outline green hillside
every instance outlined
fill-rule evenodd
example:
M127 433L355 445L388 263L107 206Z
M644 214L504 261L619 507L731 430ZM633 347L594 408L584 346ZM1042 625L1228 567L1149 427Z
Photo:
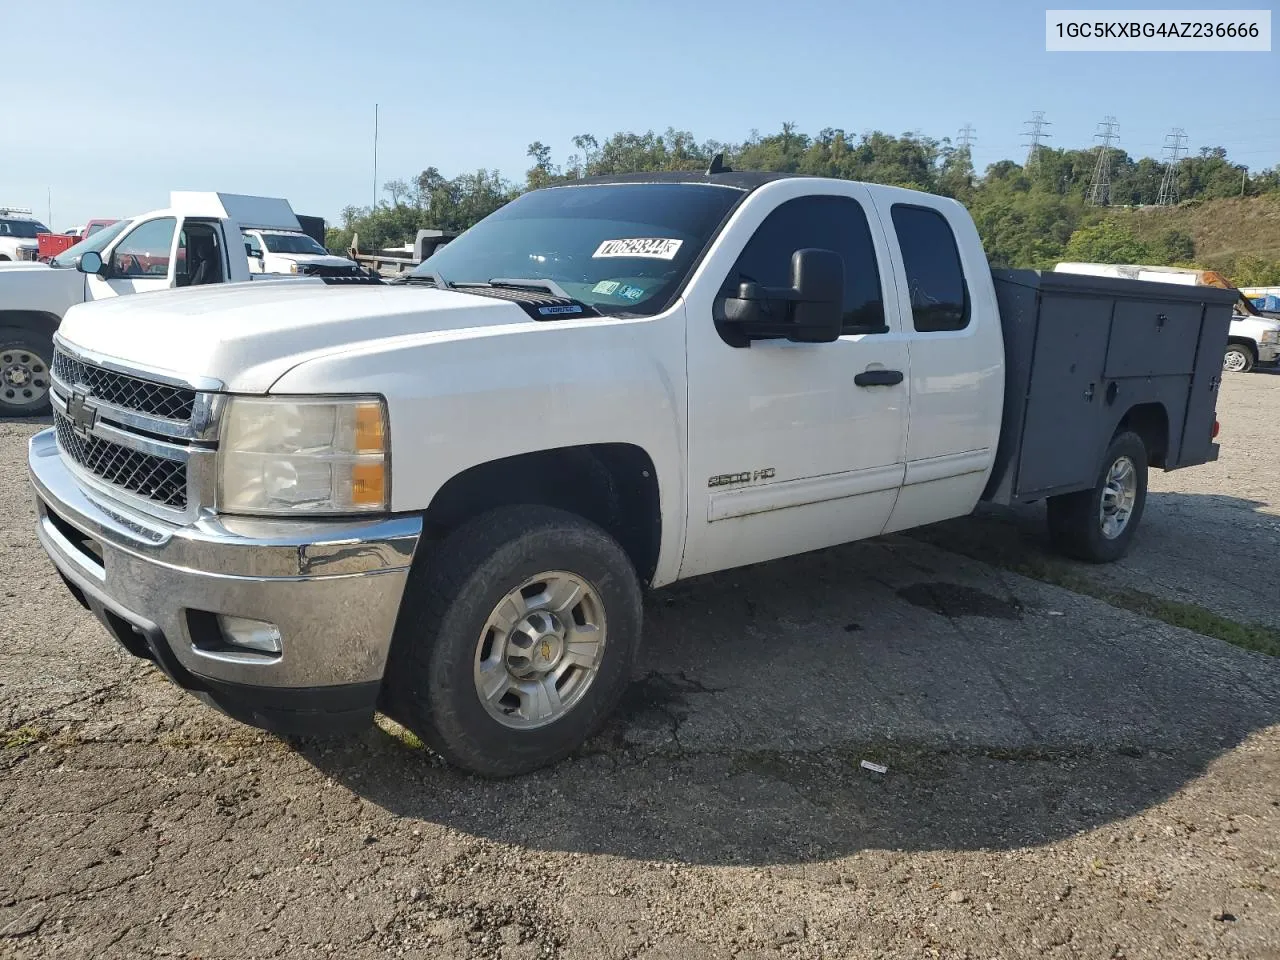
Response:
M1117 216L1130 227L1138 238L1150 244L1172 230L1190 236L1194 245L1194 259L1198 264L1234 275L1253 260L1280 264L1280 193L1270 193L1255 197L1194 201L1170 208L1146 208L1119 212ZM1237 281L1245 284L1280 283L1280 277L1272 280L1246 278Z

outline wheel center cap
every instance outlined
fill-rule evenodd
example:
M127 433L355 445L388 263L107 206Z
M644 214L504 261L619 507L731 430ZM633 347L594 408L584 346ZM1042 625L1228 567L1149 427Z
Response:
M555 615L546 611L534 611L522 619L512 631L509 649L509 660L516 660L512 665L521 668L520 672L532 672L544 673L553 668L560 660L564 651L563 627Z
M25 367L18 365L13 365L5 370L5 378L6 382L13 386L21 387L26 385L30 378L29 372Z

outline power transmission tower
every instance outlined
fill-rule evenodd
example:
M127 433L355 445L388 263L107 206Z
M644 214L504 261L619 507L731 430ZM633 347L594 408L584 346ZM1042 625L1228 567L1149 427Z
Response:
M1174 128L1170 134L1166 135L1163 149L1164 151L1165 167L1157 199L1157 205L1176 205L1178 201L1176 170L1182 155L1187 152L1186 142L1187 136L1182 128Z
M1024 165L1024 170L1029 170L1038 165L1041 140L1053 136L1043 129L1052 124L1044 119L1044 111L1034 111L1031 120L1024 122L1024 126L1029 127L1025 135L1029 138L1027 159Z
M1108 116L1099 125L1099 131L1094 137L1100 140L1095 167L1088 194L1088 202L1092 205L1108 205L1111 197L1110 169L1111 165L1111 145L1119 136L1119 125L1114 116Z
M971 145L977 141L975 130L971 123L966 123L957 136L957 149L966 151L970 151Z

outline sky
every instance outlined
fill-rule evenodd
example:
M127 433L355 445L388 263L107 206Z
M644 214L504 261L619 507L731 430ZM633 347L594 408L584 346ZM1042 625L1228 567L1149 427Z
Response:
M377 182L412 177L429 165L450 176L484 167L522 181L528 143L541 139L563 163L576 135L685 128L701 140L739 141L791 121L808 134L826 127L953 138L967 122L975 129L974 166L1025 157L1025 121L1043 109L1052 146L1089 146L1104 115L1118 118L1121 148L1134 156L1159 155L1166 132L1182 126L1191 146L1224 145L1233 159L1257 170L1280 164L1280 53L1046 53L1044 5L986 0L860 3L851 0L579 2L302 2L114 4L76 0L53 5L8 0L0 17L6 39L0 113L0 205L30 207L59 231L94 217L124 217L165 206L171 189L210 190L287 197L296 211L337 221L342 207L373 200L374 109L378 105Z

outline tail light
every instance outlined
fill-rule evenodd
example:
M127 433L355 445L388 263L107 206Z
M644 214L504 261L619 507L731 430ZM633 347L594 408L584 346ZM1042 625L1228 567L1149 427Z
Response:
M1215 439L1218 437L1220 429L1220 423L1215 419L1213 426L1211 435L1211 439Z

